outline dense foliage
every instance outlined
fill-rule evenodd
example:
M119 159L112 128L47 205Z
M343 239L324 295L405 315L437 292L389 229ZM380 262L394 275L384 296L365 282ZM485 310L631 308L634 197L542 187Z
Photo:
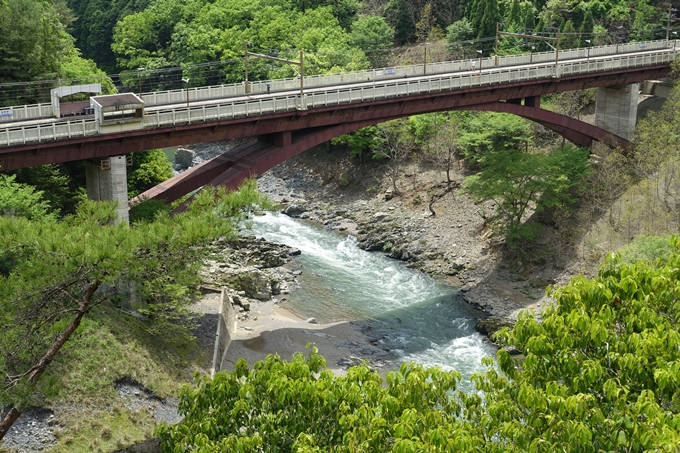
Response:
M0 405L4 419L0 423L0 439L19 413L45 391L50 391L50 381L40 382L41 375L90 310L101 304L115 305L120 298L128 298L131 290L142 303L138 310L149 317L149 328L167 333L178 331L174 326L185 314L198 280L197 274L205 244L219 236L235 234L234 222L245 211L266 203L251 180L238 191L227 194L225 190L206 190L197 196L187 212L171 218L167 215L157 215L152 222L139 222L130 227L110 224L116 213L112 204L84 202L75 214L61 220L33 214L43 206L39 199L34 199L35 211L16 209L8 215L0 215L0 261L3 271L0 277L0 323L4 328L0 341ZM27 197L32 195L19 187L19 193Z
M170 66L200 64L218 61L226 62L221 71L224 82L242 81L244 71L243 63L244 43L248 42L252 52L271 53L279 57L298 60L298 50L312 53L305 60L305 74L311 74L361 69L368 65L366 58L354 45L351 34L344 29L330 6L296 9L287 0L263 2L258 0L218 1L211 3L158 0L143 11L126 17L116 25L112 47L122 68L135 70L140 67L148 69ZM250 80L291 77L296 74L290 66L275 65L263 60L250 59L249 76ZM187 75L197 84L206 83L206 74L213 68L209 66L191 71ZM384 46L384 32L379 32L371 41Z
M43 198L43 192L35 190L32 186L15 182L16 176L0 175L0 216L24 217L30 219L43 219L51 217L50 206L48 202Z
M492 229L506 239L511 247L515 246L517 240L533 239L538 224L526 221L530 212L540 212L549 208L570 207L578 194L576 190L588 172L589 149L575 149L568 145L547 154L529 153L515 149L493 151L488 153L484 161L484 167L476 174L468 177L463 181L464 191L477 201L493 201L493 205L486 218Z
M540 324L531 313L524 313L511 331L506 329L497 336L504 344L519 349L521 356L512 356L504 349L499 350L497 367L487 357L488 371L471 378L481 393L466 394L456 390L460 374L408 363L388 375L385 382L365 365L351 368L344 377L334 377L313 349L306 360L300 354L288 363L273 355L249 368L241 359L232 372L220 371L213 379L199 377L196 387L185 386L179 408L185 419L177 425L159 428L165 452L273 451L284 452L449 452L454 451L499 452L639 452L644 451L673 452L680 443L680 330L679 239L674 239L675 252L668 260L627 264L612 256L593 280L577 277L564 287L554 289L555 306L546 310Z
M5 4L0 3L0 35L4 38L0 39L0 83L63 78L88 78L108 84L105 75L93 62L82 58L78 49L74 47L74 41L67 29L75 18L62 2L45 0L7 0ZM9 86L2 89L2 105L29 104L40 98L39 87L23 88L13 88Z

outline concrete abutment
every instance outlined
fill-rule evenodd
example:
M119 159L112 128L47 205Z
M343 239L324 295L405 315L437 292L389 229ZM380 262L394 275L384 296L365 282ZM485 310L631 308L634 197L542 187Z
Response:
M94 161L86 161L86 177L87 195L89 200L98 201L117 201L116 216L116 224L123 222L127 224L129 222L128 205L127 178L127 169L128 161L126 155L120 155Z
M632 140L635 130L637 115L639 83L630 84L630 85L606 87L601 87L597 89L595 125L600 128L617 135L627 140Z

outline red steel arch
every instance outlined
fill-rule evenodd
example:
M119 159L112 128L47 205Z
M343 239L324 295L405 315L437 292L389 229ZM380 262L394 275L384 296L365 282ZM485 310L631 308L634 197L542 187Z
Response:
M298 154L338 136L352 132L361 128L409 115L399 114L394 116L388 116L323 127L314 127L295 132L288 131L260 136L255 140L232 149L214 158L188 170L141 194L133 202L148 198L172 202L205 185L216 186L225 186L230 189L236 189L247 177L259 175ZM466 106L456 110L493 111L514 114L539 123L561 134L579 146L591 146L594 139L609 146L625 148L629 145L628 141L593 125L553 112L539 108L540 97L525 98L525 105L520 105L518 99L507 102L496 102Z

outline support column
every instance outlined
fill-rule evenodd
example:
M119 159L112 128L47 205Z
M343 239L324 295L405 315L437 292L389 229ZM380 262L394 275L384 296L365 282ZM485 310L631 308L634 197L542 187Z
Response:
M126 155L114 156L92 162L86 162L86 182L88 199L95 201L117 201L117 217L115 223L129 223L127 181L126 170L127 162Z
M615 134L627 140L631 140L634 134L636 125L639 85L640 84L636 83L630 85L598 88L596 102L596 106L595 125L607 131Z

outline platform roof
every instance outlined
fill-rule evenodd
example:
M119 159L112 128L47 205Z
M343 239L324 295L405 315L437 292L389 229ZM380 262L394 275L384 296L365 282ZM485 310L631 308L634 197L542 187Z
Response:
M94 84L79 85L65 86L59 87L51 90L51 94L56 94L60 98L70 95L80 93L85 93L96 94L101 93L101 84L96 83Z
M118 94L92 97L91 101L97 104L101 109L106 111L119 110L127 110L143 108L144 102L136 95L132 93L125 93L123 94Z

